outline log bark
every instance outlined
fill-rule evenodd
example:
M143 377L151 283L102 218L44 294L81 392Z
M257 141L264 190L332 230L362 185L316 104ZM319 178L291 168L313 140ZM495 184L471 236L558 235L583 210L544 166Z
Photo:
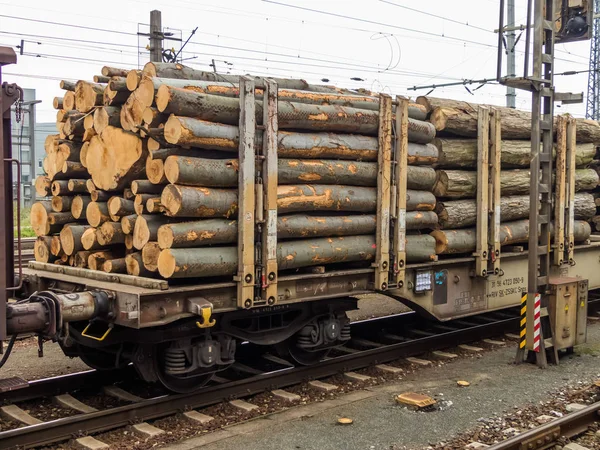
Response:
M153 160L157 159L164 161L170 156L200 157L203 157L205 151L200 149L190 148L173 147L167 148L158 148L155 150L150 150L150 138L149 141L149 158Z
M129 71L129 69L122 69L109 66L103 66L101 70L101 74L106 77L112 78L113 77L126 77Z
M82 242L82 237L85 231L91 229L91 227L87 225L71 225L63 228L60 233L60 238L61 246L64 252L68 255L72 255L80 251L84 250Z
M110 193L105 191L99 190L91 190L90 193L91 200L94 202L106 202L110 199L111 195Z
M49 178L54 179L58 177L65 177L62 172L65 162L79 162L81 149L82 144L71 142L64 142L46 151L46 156L44 169L46 170Z
M121 108L116 106L103 106L105 107L96 108L93 115L93 122L95 131L99 135L109 126L116 127L120 127L120 112Z
M574 215L575 219L582 220L590 220L594 217L596 213L596 209L595 200L593 195L589 193L585 193L581 192L576 194L574 198Z
M81 80L76 83L75 90L75 94L76 108L79 112L86 113L92 110L94 106L103 104L103 96L104 86L101 84L90 83Z
M160 195L164 187L163 185L157 185L153 183L148 180L134 180L131 184L131 190L134 195L143 194L156 194Z
M89 203L86 209L86 218L89 224L93 227L98 227L104 223L110 221L110 217L108 211L108 207L106 202L96 202L94 201Z
M128 215L121 218L121 222L122 228L124 233L128 235L133 233L134 228L136 220L138 216L135 214L130 214L132 215Z
M169 116L166 114L160 113L156 108L152 107L146 107L142 115L142 121L145 128L156 128L165 123Z
M170 248L183 248L196 247L237 242L237 236L238 232L237 221L233 220L219 219L207 219L205 220L166 224L160 226L157 232L157 241L161 249Z
M133 235L131 234L126 234L125 237L125 242L124 244L127 251L132 250L134 249L133 244Z
M53 102L53 108L59 110L63 109L63 97L54 97Z
M51 185L51 191L53 196L67 195L69 194L68 185L68 180L56 180L58 181L53 181Z
M52 210L55 212L67 212L71 211L73 197L63 196L56 196L52 198Z
M120 222L104 222L96 231L96 238L99 244L103 246L107 246L119 244L124 244L125 240L125 235L122 229L122 226Z
M139 194L135 196L134 205L135 213L139 215L143 214L148 211L146 209L146 203L151 199L157 198L159 201L161 197L156 197L155 194Z
M75 219L86 219L86 211L87 207L92 201L90 197L91 196L79 195L74 197L71 206L71 213Z
M52 213L51 200L44 200L33 203L30 214L30 219L32 228L36 235L36 236L40 236L58 233L62 227L62 224L58 223L54 225L50 223L50 216L53 214L65 214L63 213Z
M58 258L52 254L50 246L52 238L51 236L39 236L36 240L34 244L34 256L36 261L46 263L52 263Z
M143 178L147 154L147 150L139 136L108 125L100 135L93 138L90 143L86 160L89 172L96 187L108 191L121 190L133 180Z
M117 107L124 104L127 100L130 94L129 90L127 88L125 79L121 79L117 80L112 80L108 83L104 89L103 94L103 105L106 107Z
M278 100L278 125L280 129L308 130L317 131L342 132L376 135L378 131L378 111L367 110L333 105L316 105ZM212 122L234 125L239 124L239 117L240 105L237 99L199 93L188 90L163 85L158 90L156 97L157 108L160 112L195 118ZM431 123L409 118L408 135L409 141L424 144L429 143L435 138L435 130ZM257 124L262 124L262 101L256 101L256 118Z
M60 90L61 89L68 91L75 91L75 87L76 83L71 81L65 80L61 80L59 83Z
M161 197L161 203L165 209L166 216L175 217L202 217L206 218L217 217L223 217L228 218L237 215L237 193L233 190L216 189L193 187L174 185L169 185L164 188Z
M88 192L87 189L87 184L86 186L87 180L85 179L70 179L67 184L67 188L69 193L72 194L84 194Z
M89 229L85 230L81 238L82 245L85 250L90 251L96 250L102 248L97 239L96 229L90 227Z
M130 215L135 213L134 202L120 197L111 197L107 203L109 213L111 220L116 221L121 217Z
M161 250L157 242L149 242L142 248L142 259L144 266L148 271L153 272L158 272L158 260Z
M439 255L463 254L475 251L476 245L476 229L462 229L460 230L436 230L430 234L436 239L436 253ZM529 220L518 220L518 221L503 223L500 227L500 239L501 245L509 245L523 243L527 243L529 236ZM575 221L574 233L575 241L580 242L585 241L591 234L591 227L586 221Z
M376 138L367 136L333 133L310 133L288 132L279 130L278 135L278 155L283 158L360 160L365 161L377 161L378 143ZM186 117L171 116L165 125L164 132L164 139L171 144L213 150L237 152L239 148L239 131L238 126L210 122ZM428 165L435 163L437 159L438 149L431 144L419 144L409 143L408 152L409 164ZM257 146L262 145L262 133L257 132Z
M125 257L126 261L126 265L127 273L130 275L143 277L146 276L152 276L152 273L147 270L144 266L141 252L137 252L129 254Z
M79 162L70 161L66 161L63 165L61 172L61 176L68 179L75 178L79 178L87 175L88 173L87 169Z
M87 268L87 265L88 259L92 252L90 251L80 251L74 254L74 267L85 268Z
M162 206L160 202L160 197L155 197L147 200L145 206L145 210L150 214L156 214L164 212L164 208Z
M118 258L114 259L105 261L102 267L102 271L109 273L127 273L126 258Z
M51 179L44 175L41 175L36 178L35 183L35 187L36 193L38 197L45 197L50 195L51 189Z
M443 202L438 201L436 207L436 211L439 218L439 223L442 229L449 229L464 228L474 226L477 221L477 205L475 200L468 199ZM529 217L530 201L529 195L523 195L521 196L509 196L501 198L500 211L501 221L508 222Z
M112 252L108 251L99 251L97 252L93 252L89 255L88 260L88 268L92 270L100 270L105 262L108 260L112 260L113 256Z
M436 138L432 143L437 147L439 154L438 161L435 166L439 168L454 169L471 168L475 168L477 164L477 139L454 139ZM504 140L502 144L501 156L502 168L508 169L515 168L528 168L530 165L531 142L523 140ZM584 167L591 163L596 151L595 144L578 144L576 148L576 166L580 168Z
M138 215L135 224L133 231L133 242L134 248L141 250L149 241L157 241L158 237L158 230L160 226L169 223L169 219L161 215Z
M454 100L442 99L431 97L418 97L416 102L425 106L430 113L430 122L434 125L436 130L451 133L458 136L477 137L477 112L479 106L489 106ZM492 106L500 111L502 118L502 128L501 132L504 139L530 139L531 133L531 113L504 107ZM600 143L600 123L585 119L577 119L577 142L588 143Z
M93 78L93 82L96 83L106 84L107 83L110 81L110 77L102 76L104 75L94 75Z

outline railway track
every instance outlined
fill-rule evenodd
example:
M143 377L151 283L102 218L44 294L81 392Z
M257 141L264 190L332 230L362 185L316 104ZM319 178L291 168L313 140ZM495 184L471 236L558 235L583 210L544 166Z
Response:
M408 357L502 335L517 329L519 319L516 309L488 313L444 323L426 321L413 312L352 323L352 340L329 358L314 366L298 366L289 361L270 354L261 354L258 347L244 346L237 362L204 388L193 394L171 394L160 392L150 398L133 398L125 405L122 390L116 382L136 376L129 367L120 371L99 373L94 371L31 382L27 388L0 393L0 404L18 408L19 403L67 393L68 400L83 393L92 386L105 395L120 397L119 406L96 411L77 411L75 415L0 432L0 449L31 447L50 444L86 434L91 434L217 404L225 399L246 397L266 391L296 385L303 381L319 379Z

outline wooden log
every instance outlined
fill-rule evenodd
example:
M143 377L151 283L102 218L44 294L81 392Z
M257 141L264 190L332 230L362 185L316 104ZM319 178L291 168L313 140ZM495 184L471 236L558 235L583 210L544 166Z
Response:
M126 78L126 85L129 91L134 91L138 86L141 80L142 72L141 70L131 70L127 73Z
M135 213L139 215L144 214L144 212L147 212L146 207L146 203L151 199L157 198L159 201L161 197L158 197L154 194L139 194L135 196L134 203L134 207Z
M53 196L51 203L53 212L66 212L71 211L73 197L65 196Z
M146 107L142 115L142 121L145 128L156 128L160 125L165 123L169 116L165 114L160 113L156 108L152 107Z
M142 259L144 266L148 271L153 272L158 272L158 260L161 250L157 242L149 242L142 248Z
M108 207L106 202L97 202L93 201L88 204L86 211L86 218L89 224L94 227L98 227L104 223L110 221L110 217L108 213Z
M113 77L126 77L130 70L128 69L124 69L116 68L109 66L103 66L101 70L101 74L106 77L112 78Z
M72 81L65 80L61 80L59 83L60 90L61 89L68 91L75 91L75 87L76 83Z
M134 195L143 194L161 194L164 187L163 185L157 185L153 183L148 180L134 180L131 184L131 190Z
M127 100L130 94L130 93L126 86L126 82L123 78L122 80L111 80L106 86L103 93L103 103L105 107L117 107L123 105Z
M107 203L110 217L114 221L121 217L130 215L135 213L134 202L120 197L115 197L110 198Z
M126 200L130 200L134 201L135 200L135 196L130 188L125 188L123 191L123 196Z
M90 138L90 142L84 142L82 145L80 153L80 162L83 166L87 168L87 154L91 140Z
M238 232L237 221L233 220L219 219L207 219L202 220L187 222L164 224L159 227L157 233L157 241L161 249L170 248L185 248L230 243L236 242Z
M74 267L85 268L89 267L88 266L88 259L92 252L90 251L80 251L74 254Z
M86 179L86 186L88 193L90 193L98 189L94 183L92 179L88 179L87 181Z
M88 268L92 270L100 270L106 261L114 259L112 252L108 251L96 251L98 252L93 252L89 255L88 260Z
M164 188L161 197L161 203L165 209L166 215L173 217L234 217L237 213L237 194L234 190L213 189L173 185L169 185Z
M39 175L41 176L36 177L35 184L35 188L37 196L41 197L45 197L51 194L51 186L52 182L48 177L44 175Z
M126 234L125 237L125 242L124 242L126 250L128 250L129 251L134 249L133 244L133 235L131 234Z
M68 255L72 255L80 251L84 250L82 242L82 237L85 231L91 229L91 227L87 225L70 225L63 228L60 233L60 240L61 246L64 252Z
M62 248L60 237L57 235L53 235L55 236L51 236L50 245L50 251L52 255L58 258L62 257L65 254Z
M34 244L34 257L36 261L46 263L50 263L54 262L58 258L51 253L51 244L52 236L39 236L36 240Z
M118 92L126 92L128 96L129 94L129 90L127 87L126 80L126 76L122 76L124 77L114 77L109 81L108 86L109 87L111 91Z
M92 110L95 106L103 104L103 96L104 86L100 84L86 82L81 80L76 83L75 90L75 94L76 108L79 112L86 113Z
M80 160L81 144L70 142L64 142L48 150L45 161L45 169L49 178L54 179L58 177L64 177L62 170L64 167L65 162L77 162Z
M110 199L111 195L110 193L105 191L99 190L92 190L90 193L91 200L95 202L106 202Z
M410 211L406 213L406 230L412 231L415 230L435 229L439 228L438 219L437 214L433 211Z
M104 75L94 75L93 78L93 82L96 83L106 84L107 83L110 81L110 77L102 76Z
M151 241L157 241L158 237L158 230L160 226L169 223L169 219L161 215L138 215L136 219L133 231L133 246L138 250L142 250L147 243Z
M377 138L367 136L331 133L310 133L288 132L279 130L278 135L278 155L283 158L318 159L332 159L377 161ZM186 117L171 116L166 123L164 129L164 137L169 144L213 150L237 152L239 147L239 131L238 126L210 122ZM438 151L436 147L430 144L417 144L409 143L408 152L409 164L429 165L435 163ZM262 145L262 134L257 132L257 146Z
M63 98L63 108L68 111L71 111L76 109L76 101L75 92L70 90L66 92L65 91Z
M127 131L138 132L139 128L138 127L142 125L144 111L146 106L139 100L137 90L130 94L125 103L121 106L120 117L120 123L122 128Z
M106 260L102 267L103 272L112 273L127 273L126 258L116 258L118 259Z
M437 170L437 180L432 192L438 197L451 198L455 199L462 198L471 198L476 195L477 183L477 174L473 171L451 170ZM528 193L530 188L530 181L529 170L515 170L501 171L501 191L503 196L517 195ZM577 191L588 190L594 189L598 184L599 176L593 169L577 169L575 172L575 183Z
M53 108L59 110L63 109L63 97L54 97L53 102Z
M122 226L120 222L104 222L100 227L96 229L96 238L99 244L103 246L107 246L119 244L124 244L125 240L125 234L122 229Z
M67 188L70 194L84 194L88 193L87 188L87 180L85 179L70 179L67 184Z
M474 226L477 221L477 205L475 199L467 199L442 202L438 201L436 206L436 210L441 228L448 229L464 228ZM523 195L521 196L507 196L501 198L500 211L501 221L508 222L529 217L530 205L529 195Z
M93 122L95 131L99 135L109 126L116 127L120 127L120 112L121 108L116 106L103 106L95 109L93 116Z
M476 229L468 228L470 229L450 230L437 230L430 233L436 240L436 253L439 255L463 254L475 251L476 245ZM527 243L529 236L529 220L518 220L511 222L503 223L500 227L500 241L501 245L509 245L523 243ZM575 241L580 242L584 241L589 238L591 231L590 225L584 221L575 221L574 233Z
M335 237L344 236L374 234L376 230L376 215L328 216L318 216L299 214L293 214L278 217L277 226L277 235L278 239L293 239L337 236ZM160 233L159 235L159 244L160 242Z
M432 97L418 97L416 102L425 106L430 113L430 122L434 125L436 130L451 133L459 136L472 137L477 137L477 123L478 107L481 105L462 101L436 98ZM510 108L494 106L489 106L500 110L502 117L502 127L501 131L503 139L530 139L531 133L531 113ZM577 142L588 143L600 143L600 123L585 119L577 119Z
M122 228L124 233L128 235L133 233L134 228L137 217L138 217L137 214L131 214L121 218L121 222Z
M142 277L147 276L152 276L153 274L147 270L144 266L141 252L136 252L126 255L126 269L128 274L130 275Z
M43 200L33 203L30 214L30 219L32 228L36 236L40 236L58 233L62 227L62 224L67 223L67 222L51 224L50 219L51 215L64 214L66 213L56 213L52 212L51 204L51 200Z
M164 208L162 206L160 202L160 197L155 197L147 200L145 206L145 210L150 214L156 214L164 212Z
M149 181L154 184L162 186L167 183L167 179L165 174L164 165L164 161L157 159L153 159L148 157L146 161L145 168L146 175Z
M150 150L150 139L148 144L149 150L149 158L153 160L157 159L164 161L170 156L198 157L202 157L204 153L204 150L191 148L172 147L164 148L160 148L160 147L155 150Z
M435 166L439 168L454 169L475 168L477 164L477 139L457 139L435 138L433 144L437 147L439 154L438 160ZM519 168L528 168L530 165L531 142L523 140L504 140L502 144L501 158L502 168L506 169ZM596 151L595 144L578 144L576 147L576 166L580 168L584 167L591 163Z
M81 237L81 241L82 245L85 250L90 251L96 250L102 248L97 239L96 229L91 227L89 229L85 230Z
M62 168L61 172L61 176L65 178L80 178L87 175L88 173L87 169L79 162L69 161L65 161Z
M68 188L68 181L66 180L56 180L58 181L53 181L51 185L51 191L53 196L66 195L70 194L69 193Z
M596 206L594 197L592 194L585 192L575 193L574 200L574 218L578 220L591 220L595 216L596 212Z
M93 138L90 143L86 160L89 172L96 187L100 189L110 191L121 190L133 180L142 178L145 170L145 163L147 156L147 150L139 136L108 125L100 135Z
M372 135L378 134L378 111L361 109L332 105L319 105L293 102L278 100L278 125L280 129L344 132ZM195 118L212 122L234 125L239 124L239 100L220 96L198 93L193 91L162 85L156 95L156 104L159 112ZM431 123L409 118L408 135L409 141L417 143L430 143L435 136L435 129ZM261 101L256 101L256 118L257 124L261 124L263 115Z
M86 131L93 128L94 124L94 117L92 113L85 115L84 119L83 120L83 124L84 128Z
M86 219L86 213L87 207L92 201L90 196L80 195L74 197L71 206L71 213L75 219Z

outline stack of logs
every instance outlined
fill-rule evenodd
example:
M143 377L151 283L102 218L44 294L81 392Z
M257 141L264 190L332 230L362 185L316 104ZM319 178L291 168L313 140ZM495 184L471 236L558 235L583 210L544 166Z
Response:
M105 66L93 82L61 83L65 97L56 99L58 135L49 137L46 143L45 176L36 180L37 195L53 197L36 203L31 212L32 224L39 238L36 245L36 260L138 276L177 278L224 276L237 272L237 240L239 116L239 78L208 73L173 64L148 63L142 71L126 71ZM377 199L379 97L288 79L277 79L278 87L278 263L281 270L336 263L358 263L374 259ZM437 225L434 196L424 180L435 175L434 169L418 167L433 161L435 131L421 105L409 105L409 160L407 212L407 260L417 262L435 260L435 239L418 231ZM257 124L262 122L262 90L256 89ZM261 145L262 133L257 129L257 147Z
M46 139L45 176L36 179L37 196L50 198L38 201L32 208L31 221L38 238L35 247L36 260L144 277L187 278L230 276L237 272L238 205L239 77L195 70L178 64L148 63L142 71L104 67L94 81L60 82L65 96L55 99L58 133ZM379 96L287 79L278 79L278 118L277 259L280 270L344 263L367 264L376 256ZM406 236L407 262L432 262L442 255L473 252L475 245L476 146L477 110L472 104L421 97L409 106ZM526 241L529 206L528 114L503 109L503 154L502 193L503 245ZM594 169L585 169L595 154L592 142L600 142L600 127L595 121L578 127L578 191L594 190L599 180ZM594 197L582 192L577 197L578 242L589 237L589 221L595 214ZM262 146L262 90L256 89L256 148Z
M477 207L476 203L477 181L477 131L478 105L465 102L427 97L420 97L415 101L426 108L429 120L435 127L438 134L434 142L438 152L438 159L435 165L436 180L433 192L437 199L436 211L439 219L439 229L431 233L437 240L437 255L450 255L472 253L476 247ZM498 108L502 118L501 180L501 218L500 239L503 246L527 243L529 237L530 187L530 153L531 113L505 108ZM597 188L599 180L598 172L589 167L596 153L596 146L600 141L600 125L594 121L577 119L577 136L575 186L576 190L574 211L575 219L574 233L576 242L586 241L591 233L590 221L597 212L592 191Z

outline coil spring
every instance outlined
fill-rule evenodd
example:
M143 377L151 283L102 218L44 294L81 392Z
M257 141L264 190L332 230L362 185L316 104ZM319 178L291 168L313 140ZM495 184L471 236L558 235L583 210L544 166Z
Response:
M308 336L304 336L300 335L297 339L297 343L298 347L312 347L315 345L312 339Z
M340 340L345 341L350 340L351 336L351 331L350 324L345 324L342 328L340 335Z
M169 348L165 353L165 370L170 373L181 372L185 371L186 365L186 356L184 350L175 348Z

